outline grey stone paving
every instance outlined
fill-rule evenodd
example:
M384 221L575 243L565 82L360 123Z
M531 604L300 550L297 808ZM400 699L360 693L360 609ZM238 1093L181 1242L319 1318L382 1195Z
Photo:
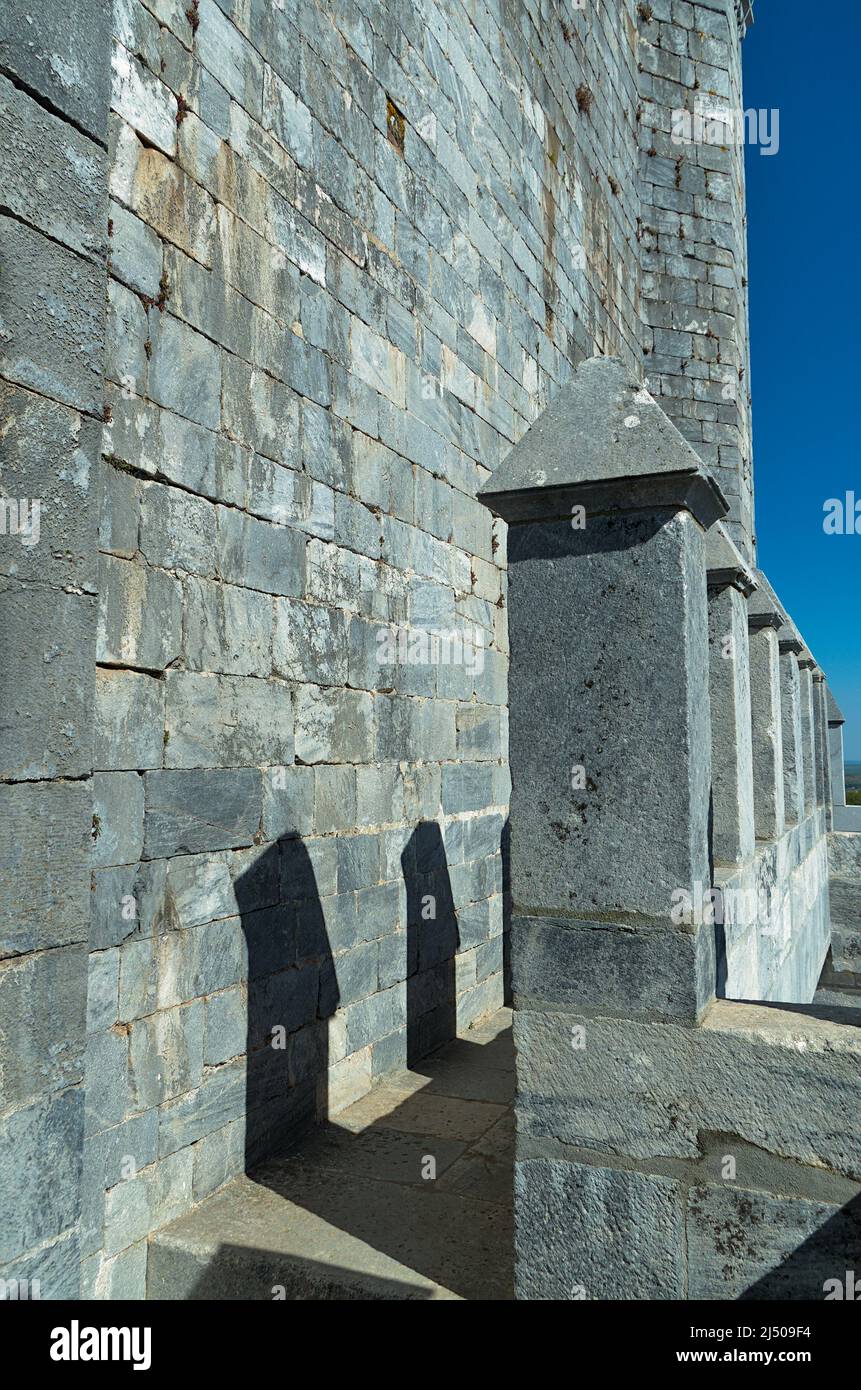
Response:
M514 1137L513 1112L514 1066L510 1011L501 1010L409 1071L396 1074L316 1131L295 1153L238 1178L150 1239L147 1296L152 1299L451 1299L496 1300L513 1298L511 1191ZM436 1178L422 1177L430 1158L435 1160Z

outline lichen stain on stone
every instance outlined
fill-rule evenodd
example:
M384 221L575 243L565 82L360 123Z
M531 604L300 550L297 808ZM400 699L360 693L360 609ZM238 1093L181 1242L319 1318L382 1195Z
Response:
M558 164L561 147L554 126L548 121L546 125L545 145L544 178L542 186L542 207L545 229L543 241L542 292L545 307L545 330L551 338L553 333L556 292L555 272L556 264L555 242L556 236L556 203L550 184L558 178Z

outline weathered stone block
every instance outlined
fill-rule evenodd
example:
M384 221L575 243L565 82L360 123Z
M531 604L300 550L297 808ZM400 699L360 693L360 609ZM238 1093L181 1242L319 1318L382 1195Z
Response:
M270 594L299 596L303 591L305 580L305 537L289 528L273 525L225 508L218 508L218 566L221 577L229 583L238 584Z
M492 769L475 764L457 764L453 763L442 766L442 805L445 813L451 815L482 810L493 802Z
M89 957L87 991L87 1033L101 1032L112 1027L117 1022L118 987L120 958L118 948L103 951L91 952Z
M159 964L157 998L157 1008L171 1010L187 1001L238 984L243 972L243 938L239 918L227 918L184 931L169 933L158 942Z
M216 511L208 502L182 491L156 483L143 483L139 500L141 507L140 548L148 563L167 569L173 569L213 577L217 566Z
M274 840L286 836L309 834L315 829L315 769L303 767L269 767L263 777L263 810L262 829L266 840ZM324 827L317 825L317 829L322 831Z
M339 894L373 886L380 882L380 843L376 834L340 836L337 840L338 872L337 886Z
M82 1283L81 1294L82 1298L103 1301L143 1301L146 1296L147 1242L142 1240L121 1251L112 1258L94 1255L84 1262L81 1268Z
M406 984L400 984L389 989L373 995L346 1008L347 1038L348 1053L358 1052L387 1035L402 1028L406 1021Z
M159 413L161 450L159 471L178 485L212 499L241 506L245 503L249 458L239 445L207 428L170 411L164 410Z
M273 606L270 596L255 591L190 577L185 582L185 659L188 669L235 675L269 676L272 670L271 648L272 644Z
M111 136L110 192L113 197L127 207L156 232L205 265L211 264L214 229L214 204L209 195L194 181L186 177L180 168L157 149L143 145L129 126L111 117ZM165 363L164 389L170 390ZM211 400L210 385L204 398Z
M166 738L164 756L167 767L241 766L251 764L283 765L293 760L293 715L291 689L281 682L239 677L208 675L184 672L168 672L166 684L165 726Z
M76 1086L56 1096L41 1098L31 1105L8 1116L0 1134L0 1260L10 1260L57 1235L75 1223L79 1212L81 1165L83 1142L83 1093ZM39 1277L34 1269L28 1272L28 1277Z
M121 1022L126 1023L152 1013L156 1007L157 999L159 955L156 941L149 936L124 942L121 953L118 1004L118 1014Z
M459 705L457 712L457 757L463 760L498 759L506 755L508 748L503 746L501 712L498 707L490 705Z
M516 1286L519 1298L564 1300L578 1298L602 1300L677 1299L684 1297L684 1237L680 1185L668 1178L547 1159L529 1159L515 1164L515 1216L517 1236Z
M520 662L542 669L548 649L559 653L558 679L513 682L511 698L512 800L512 881L518 903L545 908L563 905L580 913L633 911L668 917L674 889L708 881L707 836L710 772L707 685L707 613L702 531L688 512L594 518L580 532L564 521L511 529L509 536L512 648L519 642ZM656 760L673 770L656 788L648 817L637 816L633 748L637 748L647 777ZM584 585L596 594L603 618L590 637L570 617L584 602ZM632 637L614 658L603 639L607 625L620 624ZM645 668L667 675L658 700L649 697L638 683ZM648 666L632 658L632 642L648 651ZM536 814L536 788L541 785L544 811ZM546 605L548 576L553 575L553 603ZM610 713L620 721L617 733L610 736ZM668 757L668 750L680 737L679 757ZM546 620L536 625L535 614L541 605ZM662 645L668 654L666 663L655 657ZM449 811L474 808L443 802Z
M94 416L102 414L102 358L104 323L104 270L18 222L3 216L0 227L4 248L4 274L0 302L0 330L4 350L0 354L0 370L7 379ZM75 285L75 293L71 296L65 287Z
M357 823L357 768L348 766L318 765L314 770L315 783L314 802L314 830L319 834L354 828Z
M148 377L149 394L157 403L191 420L214 429L219 425L221 416L221 353L215 345L168 313L159 314L157 331L151 330L153 348Z
M111 274L139 293L155 299L159 296L163 264L162 246L157 236L144 222L126 209L119 203L112 201L110 205L110 230L109 249Z
M11 213L81 254L98 258L104 253L105 235L102 192L106 182L105 151L68 123L49 112L5 79L0 80L0 179L4 188L4 204Z
M5 712L0 740L0 768L4 777L19 780L82 776L92 770L92 669L95 646L95 599L87 594L63 593L4 580L0 589L0 617L7 653L16 653L14 662L7 657L0 669L0 698Z
M241 1121L236 1121L206 1136L194 1147L193 1191L195 1200L199 1200L213 1191L242 1169L244 1158L244 1127Z
M769 626L750 631L751 696L755 823L757 837L762 839L777 838L785 828L784 778L779 655L777 633Z
M87 974L86 949L80 946L69 946L6 961L0 967L0 1043L5 1061L0 1079L0 1105L4 1109L27 1103L44 1092L55 1091L79 1083L83 1075Z
M194 853L251 844L260 822L262 790L260 771L248 768L225 770L174 770L150 773L146 777L146 800L144 856L150 858L182 853Z
M531 1009L592 1008L629 1017L643 1016L656 1019L697 1016L714 995L714 965L713 926L689 929L627 926L611 922L525 917L515 914L512 920L512 986L517 1007Z
M402 821L404 816L403 776L399 766L388 764L379 764L357 769L357 805L356 824L360 826L377 826Z
M49 1242L4 1266L2 1277L10 1282L23 1280L31 1289L38 1284L38 1295L41 1300L75 1300L86 1295L82 1291L82 1276L81 1251L75 1231L69 1228L62 1236Z
M166 1104L161 1111L159 1150L163 1157L186 1148L208 1134L244 1116L246 1089L246 1059L242 1057L208 1073L197 1090Z
M280 381L254 368L238 357L228 354L224 360L223 389L223 424L231 436L266 457L293 468L298 465L299 429L299 400L295 393Z
M831 877L829 882L832 920L839 925L861 931L861 876L857 879L838 877Z
M61 111L99 140L105 141L110 83L108 58L111 30L111 13L97 0L72 0L60 10L48 2L35 6L27 0L8 0L0 17L0 67L20 77L23 84L44 96L49 105Z
M87 1041L86 1062L85 1127L88 1137L119 1125L129 1109L128 1040L126 1028L118 1027L89 1035Z
M110 1256L146 1238L151 1231L173 1219L190 1206L192 1198L191 1178L193 1159L190 1150L170 1156L118 1183L107 1192L105 1207L105 1252Z
M205 1003L205 1033L204 1060L207 1066L220 1064L245 1053L247 1045L248 1013L248 1003L239 987L210 996Z
M17 537L12 534L11 517L7 524L7 536L0 547L0 573L19 580L31 580L41 585L67 585L87 590L95 587L96 570L95 539L96 521L93 495L101 435L100 423L27 390L0 382L0 451L6 497L18 499ZM28 509L22 513L21 498L28 499ZM38 522L33 504L39 498Z
M112 381L119 383L123 389L144 395L147 377L147 352L145 347L148 337L148 329L146 313L138 297L117 280L111 279L108 283L108 304L105 337L105 374Z
M641 1158L652 1156L697 1157L701 1130L732 1134L781 1156L828 1167L849 1176L861 1174L861 1133L848 1117L857 1111L859 1088L856 1058L861 1046L857 1030L792 1010L717 1000L697 1028L568 1014L515 1013L514 1026L518 1055L519 1127L521 1132L548 1135L576 1145Z
M143 1110L153 1108L199 1085L203 1075L204 1055L204 1002L197 999L183 1007L166 1009L133 1024L129 1036L129 1073L131 1108Z
M132 671L100 667L96 672L95 767L100 770L147 769L161 767L164 753L164 683L148 675Z
M821 1301L826 1295L827 1281L835 1279L845 1288L845 1272L856 1269L861 1245L861 1213L857 1199L841 1206L731 1187L692 1187L688 1198L686 1223L689 1274L688 1297L692 1299L793 1300Z
M99 618L96 658L100 662L141 667L151 671L163 670L179 656L181 649L182 623L182 589L178 581L160 571L110 555L100 555L99 560Z
M831 942L833 967L839 973L847 973L861 975L861 923L852 927L845 928L837 924L832 924Z
M320 685L344 685L347 679L347 632L344 614L335 609L298 602L278 601L275 606L275 622L273 640L273 668L275 673L289 680L311 682Z
M92 823L92 801L89 787L80 781L51 784L43 782L0 787L0 908L0 956L86 941L89 910L89 859Z
M111 107L145 140L169 156L175 155L177 138L177 102L171 91L157 78L122 44L115 41L112 45L111 58Z
M264 65L261 56L242 33L230 21L212 0L202 0L199 10L200 23L196 36L197 53L201 62L250 115L259 120L262 113L263 79Z
M296 699L296 757L306 763L332 762L366 763L374 760L373 701L371 695L350 690L328 689L308 685L298 687Z

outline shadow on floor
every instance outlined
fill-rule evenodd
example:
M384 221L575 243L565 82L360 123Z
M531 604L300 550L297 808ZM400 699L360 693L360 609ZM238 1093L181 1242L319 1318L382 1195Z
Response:
M201 1208L157 1237L152 1253L152 1296L195 1299L434 1299L503 1300L513 1298L513 1243L511 1201L513 1153L513 1050L507 1010L467 1038L457 1039L410 1071L397 1074L310 1135L289 1155L266 1163L211 1198Z
M261 854L236 885L248 962L245 1116L245 1177L237 1179L155 1237L150 1249L148 1296L180 1298L434 1298L501 1299L513 1297L512 1179L514 1063L508 1014L457 1039L457 960L462 936L440 827L433 821L417 825L401 856L407 928L386 939L386 977L376 943L362 940L373 919L374 900L361 896L368 855L379 851L377 837L363 834L308 844L290 835ZM353 1105L329 1118L330 1019L341 1009L351 1055L369 1046L382 1032L374 1012L388 987L395 1010L398 980L406 983L386 1041L409 1068L387 1076Z

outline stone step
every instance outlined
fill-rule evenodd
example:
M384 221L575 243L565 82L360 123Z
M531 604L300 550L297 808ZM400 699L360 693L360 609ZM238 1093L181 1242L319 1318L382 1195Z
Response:
M149 1239L146 1295L151 1299L307 1300L504 1299L513 1297L511 1201L513 1062L508 1011L501 1011L493 1020L452 1043L413 1070L392 1077L311 1135L296 1152L240 1177Z

